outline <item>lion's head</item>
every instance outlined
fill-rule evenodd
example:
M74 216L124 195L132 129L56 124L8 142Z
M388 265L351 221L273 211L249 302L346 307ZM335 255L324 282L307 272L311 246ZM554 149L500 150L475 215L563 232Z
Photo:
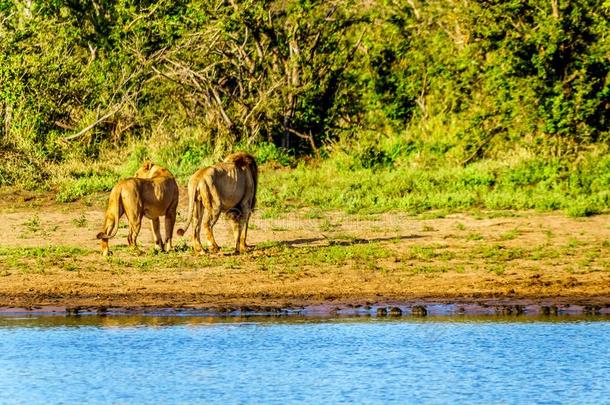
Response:
M164 176L169 177L173 177L173 175L165 168L150 161L146 161L141 165L139 169L135 172L134 177L141 178L151 178Z

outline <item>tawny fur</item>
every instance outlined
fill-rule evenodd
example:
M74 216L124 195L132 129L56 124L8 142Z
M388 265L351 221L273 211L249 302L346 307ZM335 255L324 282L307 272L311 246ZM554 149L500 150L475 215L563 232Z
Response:
M224 213L228 220L232 223L235 241L235 253L244 252L247 248L246 241L248 224L251 213L255 207L258 178L258 169L254 157L243 152L238 152L228 156L225 161L206 168L200 169L191 176L188 186L189 210L187 216L187 222L184 228L177 231L178 235L182 236L190 226L191 220L195 220L193 235L194 250L198 253L202 251L200 232L202 224L205 230L207 243L212 251L217 251L219 248L214 238L212 230L220 215Z
M151 219L152 230L156 246L163 250L172 248L172 236L175 223L179 192L174 176L167 169L147 161L139 168L134 177L122 180L111 190L102 231L97 234L97 238L101 240L102 254L109 255L108 240L116 235L121 217L125 212L129 225L128 245L137 247L137 237L139 233L143 216ZM165 216L165 240L162 239L160 231L160 216Z

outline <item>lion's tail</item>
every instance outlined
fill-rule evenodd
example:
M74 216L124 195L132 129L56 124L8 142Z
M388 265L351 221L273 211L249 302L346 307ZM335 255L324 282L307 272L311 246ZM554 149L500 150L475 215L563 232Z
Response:
M119 220L123 212L123 205L121 195L121 187L117 186L111 192L108 205L113 206L112 201L115 201L114 207L112 211L106 211L105 216L105 221L104 226L102 231L97 234L97 239L109 239L114 237L118 231L119 227Z
M189 200L189 207L187 217L187 222L184 228L177 229L177 236L183 236L188 229L192 221L194 207L196 203L198 195L199 189L197 181L191 181L188 188Z
M224 161L233 163L239 168L249 168L252 175L253 185L253 196L251 206L252 211L255 207L256 203L256 199L258 180L258 169L256 161L254 157L244 152L237 152L228 156Z

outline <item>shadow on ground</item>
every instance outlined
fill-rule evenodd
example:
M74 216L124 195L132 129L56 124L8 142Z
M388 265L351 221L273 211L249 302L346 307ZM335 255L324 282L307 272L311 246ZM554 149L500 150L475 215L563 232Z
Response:
M422 238L425 236L414 234L409 235L405 235L371 238L336 239L324 237L308 238L303 238L284 241L279 241L276 246L302 247L309 246L313 247L318 246L348 246L388 241L397 241ZM257 248L258 249L265 249L266 247ZM327 242L322 245L321 242Z

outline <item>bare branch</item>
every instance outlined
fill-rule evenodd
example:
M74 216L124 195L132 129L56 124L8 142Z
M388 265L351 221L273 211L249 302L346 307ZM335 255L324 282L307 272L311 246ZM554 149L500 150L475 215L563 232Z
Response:
M73 135L63 138L64 141L69 141L77 138L81 136L86 133L105 120L118 112L122 108L124 104L121 104L113 109L112 109L94 122L77 133Z
M287 131L303 139L308 140L312 149L316 155L317 158L321 158L320 157L319 149L316 147L314 139L311 133L308 135L302 133L291 128L287 128Z
M156 11L159 6L160 3L158 3L154 6L153 6L150 12L144 15L144 14L137 17L130 22L124 29L124 31L129 31L133 25L142 19L145 19L153 15Z
M407 0L408 3L411 7L414 13L417 20L420 20L420 14L413 0Z

